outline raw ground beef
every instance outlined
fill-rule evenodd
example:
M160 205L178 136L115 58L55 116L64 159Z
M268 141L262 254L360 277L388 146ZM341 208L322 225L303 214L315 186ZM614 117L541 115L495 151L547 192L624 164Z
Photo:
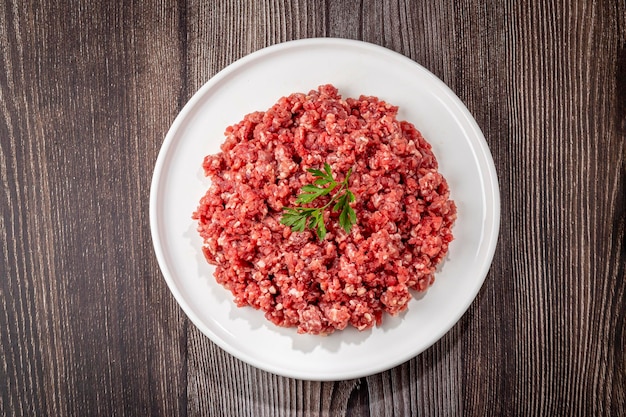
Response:
M453 238L451 229L456 217L456 206L450 198L447 182L437 170L438 165L430 146L410 122L396 120L397 108L373 96L343 100L333 85L324 85L306 94L297 93L282 98L267 111L251 113L240 122L226 129L226 139L219 154L206 156L203 167L212 184L193 215L204 243L203 252L209 263L216 266L215 279L231 292L238 306L251 306L264 312L267 319L279 326L296 326L299 333L328 334L351 325L362 331L382 322L384 312L394 315L404 310L412 297L411 290L424 291L434 282L434 270L444 257ZM308 168L321 169L325 162L329 164L338 183L350 169L349 188L357 197L351 205L356 212L357 222L348 235L339 225L336 212L325 211L327 237L320 242L314 231L294 232L280 222L284 207L294 207L302 186L315 181ZM325 203L329 197L321 197L310 205L317 208Z

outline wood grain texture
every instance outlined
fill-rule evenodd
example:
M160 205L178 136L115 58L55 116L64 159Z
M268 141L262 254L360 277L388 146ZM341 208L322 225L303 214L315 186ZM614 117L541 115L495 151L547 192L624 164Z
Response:
M164 134L179 108L182 81L180 77L182 52L178 37L177 5L129 5L77 3L61 5L45 2L38 4L3 3L0 9L2 48L1 114L2 216L2 278L0 298L1 359L0 376L1 410L12 415L173 415L181 411L181 400L186 394L183 375L186 348L185 321L162 283L154 279L159 273L151 253L147 205L152 166Z
M454 2L384 1L186 1L30 2L11 0L0 4L0 262L0 415L117 416L345 416L626 415L626 24L626 3L620 0L459 1ZM232 357L201 334L182 313L162 279L153 254L148 221L148 197L153 166L167 128L189 97L216 72L248 53L287 40L321 36L359 39L381 45L413 58L447 83L469 108L485 134L496 163L502 199L502 217L499 244L489 276L475 302L456 326L425 353L391 370L361 379L335 382L302 381L270 375Z

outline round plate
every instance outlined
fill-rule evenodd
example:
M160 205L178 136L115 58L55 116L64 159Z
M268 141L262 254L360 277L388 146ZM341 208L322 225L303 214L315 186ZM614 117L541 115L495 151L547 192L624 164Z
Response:
M441 338L460 318L476 296L488 272L496 245L499 226L499 194L494 164L483 135L467 109L448 87L431 73L410 59L384 48L363 42L339 39L307 39L284 43L260 50L233 63L207 82L189 101L175 120L166 137L156 163L151 189L150 204L151 231L157 259L170 290L191 321L214 342L236 357L256 367L284 376L314 380L336 380L360 377L388 369L417 355ZM349 328L326 337L296 334L295 329L279 328L265 319L263 313L254 309L236 307L229 292L216 283L212 275L214 270L203 258L201 241L191 216L211 182L204 177L201 165L205 155L219 152L226 127L239 121L250 112L267 109L281 97L296 92L306 92L328 83L335 85L344 98L372 95L399 107L398 119L411 121L431 144L458 208L458 218L452 230L455 238L431 288L418 299L412 299L406 312L396 317L385 315L382 326L362 332Z

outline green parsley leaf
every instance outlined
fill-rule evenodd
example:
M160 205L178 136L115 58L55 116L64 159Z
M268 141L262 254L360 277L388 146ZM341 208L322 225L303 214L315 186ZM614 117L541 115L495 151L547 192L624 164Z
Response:
M308 204L320 197L328 195L338 187L339 189L326 204L319 208L311 207L285 207L280 223L290 227L297 232L302 232L307 228L315 231L320 241L325 238L327 231L324 220L324 210L333 204L331 211L339 213L339 226L349 234L353 225L357 223L356 215L350 204L356 200L354 193L348 189L348 181L353 169L348 170L342 182L338 183L334 180L331 167L328 163L324 163L323 170L315 169L307 169L316 179L312 184L308 184L302 187L303 192L296 197L296 204Z

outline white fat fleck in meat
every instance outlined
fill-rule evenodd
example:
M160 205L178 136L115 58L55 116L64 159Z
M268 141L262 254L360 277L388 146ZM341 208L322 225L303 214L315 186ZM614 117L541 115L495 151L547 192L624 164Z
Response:
M289 289L288 294L292 296L300 298L304 294L303 291L300 291L294 288L290 288L292 289Z

